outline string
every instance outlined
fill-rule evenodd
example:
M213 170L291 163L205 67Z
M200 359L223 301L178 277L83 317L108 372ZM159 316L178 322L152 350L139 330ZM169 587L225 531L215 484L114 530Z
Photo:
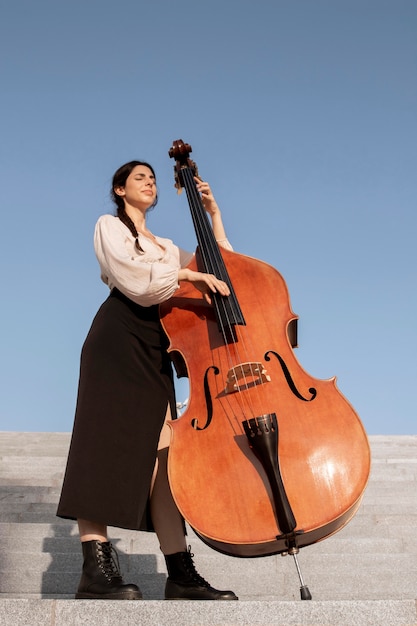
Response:
M183 178L190 207L204 268L206 272L216 275L216 277L227 283L231 291L231 296L227 299L222 298L214 295L214 305L217 311L218 317L231 332L231 327L228 321L232 315L233 325L244 324L244 319L241 311L220 252L208 219L207 214L202 204L201 198L196 186L191 168L187 167L182 170Z
M256 416L248 396L241 392L249 389L250 384L257 386L264 383L257 368L255 372L252 362L248 357L248 349L240 327L246 324L221 254L195 182L193 170L189 167L184 167L181 172L186 191L204 270L227 283L232 293L226 298L214 293L212 299L220 330L226 347L229 372L235 373L236 387L238 394L240 408L242 415L246 418L245 404L251 416ZM246 359L239 358L241 350L240 345L246 353ZM244 366L249 368L250 383L246 372ZM225 399L228 404L227 393ZM233 359L232 348L235 356Z

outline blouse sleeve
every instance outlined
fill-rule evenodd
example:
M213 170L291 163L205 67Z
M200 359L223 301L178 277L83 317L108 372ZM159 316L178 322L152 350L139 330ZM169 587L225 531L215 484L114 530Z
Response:
M140 240L144 251L142 255L134 248L134 239L127 227L116 217L111 215L102 215L96 224L94 236L94 247L101 271L101 277L111 290L115 287L133 301L142 306L149 306L162 303L171 297L179 287L178 280L178 272L180 268L180 251L170 240L163 240L165 252L152 242Z

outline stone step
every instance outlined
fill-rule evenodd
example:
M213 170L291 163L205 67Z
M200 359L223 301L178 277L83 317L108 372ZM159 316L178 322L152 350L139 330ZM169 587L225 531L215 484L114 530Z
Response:
M334 600L411 599L415 599L416 589L417 569L414 556L377 555L371 558L361 558L354 554L331 559L324 555L319 555L313 562L302 559L303 574L314 600L329 601ZM196 556L198 571L217 588L232 588L241 600L263 599L296 601L300 598L299 585L295 569L289 557L281 564L276 557L270 557L272 562L253 560L244 567L239 566L217 556ZM39 594L46 596L73 596L79 581L82 561L79 555L58 553L52 558L46 554L30 560L22 553L20 557L14 556L12 568L8 568L1 572L0 595ZM146 600L163 599L166 574L164 560L161 555L144 554L126 555L120 554L120 564L126 580L139 584Z
M353 601L307 602L254 601L238 602L180 602L176 601L164 602L154 601L118 602L25 599L4 599L0 601L0 626L18 626L40 624L51 626L114 626L119 623L125 626L229 626L312 626L415 626L417 622L415 602L388 600L360 602Z
M69 433L0 433L0 621L0 625L41 624L148 624L211 625L268 624L337 626L358 624L416 626L417 552L417 436L371 436L372 466L369 482L359 511L344 529L324 541L301 550L298 557L303 574L313 596L312 602L300 602L298 575L292 557L276 555L257 559L240 559L219 554L203 543L190 528L189 537L197 567L203 576L221 588L233 588L241 598L239 603L192 603L162 602L166 575L165 565L154 534L111 529L112 540L118 551L124 575L140 585L146 602L81 602L72 600L80 576L81 554L75 523L55 517L70 438Z
M336 594L339 599L357 599L414 598L417 578L417 556L415 542L409 550L402 537L376 541L363 536L357 541L344 542L337 534L327 540L303 549L298 557L305 579L317 600L332 600ZM32 593L72 595L78 583L81 566L81 553L75 525L65 522L53 525L0 524L0 542L2 553L0 565L0 594ZM282 600L293 600L299 597L299 584L292 558L278 555L256 559L242 559L220 555L207 546L189 529L188 536L199 570L205 578L220 586L232 586L239 590L239 595L247 599L271 597ZM114 529L112 540L118 551L123 572L139 583L149 599L162 598L165 576L165 563L159 551L155 535Z

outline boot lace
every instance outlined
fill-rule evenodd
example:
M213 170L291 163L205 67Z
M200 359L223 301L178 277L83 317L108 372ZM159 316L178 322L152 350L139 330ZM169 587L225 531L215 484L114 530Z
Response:
M210 587L209 583L198 573L195 567L193 560L194 555L191 551L191 546L188 546L188 551L183 553L183 559L182 557L184 568L191 580L192 580L201 586Z
M120 566L118 554L110 542L108 544L102 543L97 545L97 554L98 566L109 582L117 578L121 580Z

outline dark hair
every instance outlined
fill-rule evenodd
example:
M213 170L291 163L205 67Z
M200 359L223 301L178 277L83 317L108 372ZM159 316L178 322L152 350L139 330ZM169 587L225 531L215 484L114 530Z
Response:
M119 167L115 173L112 180L111 197L117 208L117 217L128 227L135 239L135 245L139 252L144 252L139 243L139 235L133 222L126 212L125 207L124 199L115 192L115 188L120 187L124 187L127 179L135 167L141 165L149 168L156 179L155 171L151 165L146 162L133 160ZM148 209L149 211L156 206L158 199L157 195L154 202Z

